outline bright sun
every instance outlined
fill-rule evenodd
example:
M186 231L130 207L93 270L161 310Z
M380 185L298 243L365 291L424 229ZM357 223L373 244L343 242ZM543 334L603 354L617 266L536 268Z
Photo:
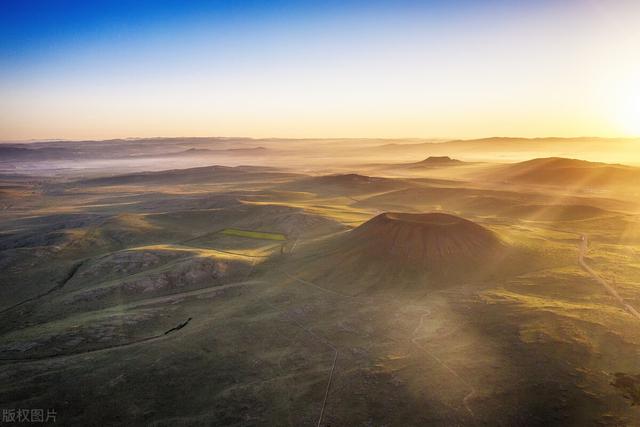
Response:
M615 96L615 103L613 108L614 112L614 121L621 132L630 136L640 136L640 80L634 79L635 80L621 85Z

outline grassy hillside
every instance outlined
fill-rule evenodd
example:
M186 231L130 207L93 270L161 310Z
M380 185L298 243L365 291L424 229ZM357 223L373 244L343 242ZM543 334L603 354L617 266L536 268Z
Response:
M589 188L590 187L627 187L636 188L640 183L640 169L633 167L616 164L609 164L562 158L540 158L501 167L487 175L488 178L499 181L508 181L513 182Z

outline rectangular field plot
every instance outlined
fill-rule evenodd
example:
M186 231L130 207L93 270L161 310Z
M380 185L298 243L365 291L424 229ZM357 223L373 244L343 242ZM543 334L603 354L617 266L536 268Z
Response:
M255 231L242 230L229 228L221 231L222 234L230 236L244 237L249 238L267 240L271 240L282 241L286 240L286 236L282 234L276 233L271 233Z

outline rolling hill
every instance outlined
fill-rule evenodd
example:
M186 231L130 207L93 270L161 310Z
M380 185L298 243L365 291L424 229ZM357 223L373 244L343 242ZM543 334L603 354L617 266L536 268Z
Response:
M430 156L425 159L417 162L385 164L377 165L377 169L384 171L385 170L405 170L416 171L461 166L468 164L469 163L446 156Z
M620 186L624 187L640 185L640 168L616 164L611 164L556 157L539 158L523 162L497 167L483 176L493 181L499 181L519 183L553 185L577 187L597 187Z

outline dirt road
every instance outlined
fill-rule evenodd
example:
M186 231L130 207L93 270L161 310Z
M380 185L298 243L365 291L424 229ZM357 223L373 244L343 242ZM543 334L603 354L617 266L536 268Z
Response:
M584 270L591 275L593 279L603 286L608 293L612 296L622 305L624 309L640 321L640 313L633 307L624 300L613 286L612 286L595 272L585 261L585 257L588 246L588 237L585 235L581 235L580 249L579 254L579 263Z

